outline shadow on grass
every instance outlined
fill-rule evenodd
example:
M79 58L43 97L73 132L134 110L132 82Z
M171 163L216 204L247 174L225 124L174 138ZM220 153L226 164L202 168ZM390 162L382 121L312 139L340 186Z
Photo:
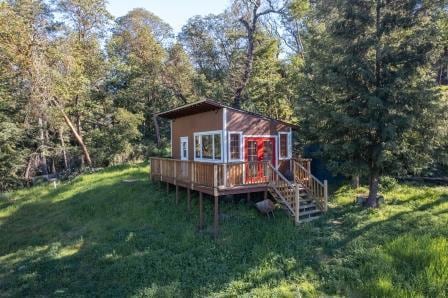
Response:
M129 296L133 294L170 296L199 295L221 290L225 286L258 266L260 262L270 262L270 256L275 256L279 265L275 267L283 268L279 255L288 254L294 256L295 245L288 244L289 248L285 250L280 243L269 238L271 233L284 240L284 223L294 229L287 217L279 213L275 219L268 220L243 204L223 203L221 213L227 215L221 226L221 238L214 242L208 232L198 233L196 229L198 217L196 196L193 196L192 213L187 212L184 192L180 204L176 207L173 192L168 195L161 189L145 181L130 183L121 183L121 176L113 176L114 183L92 187L87 190L78 192L63 200L50 200L56 196L66 195L72 188L68 185L44 195L42 200L23 204L0 225L0 249L1 275L0 291L7 294L20 296L65 294ZM282 277L289 269L257 274L257 285L276 276ZM212 202L205 200L206 224L211 228L212 216ZM105 183L100 178L95 183Z
M362 237L379 238L372 241L372 245L389 241L398 234L405 232L408 228L399 226L403 223L411 224L411 219L405 220L410 212L402 212L382 221L369 224L358 230L351 230L350 221L335 222L357 208L349 206L335 208L324 218L314 223L294 227L290 219L280 211L274 219L267 220L245 204L223 201L221 208L222 219L219 240L213 241L207 232L197 233L196 226L198 222L197 201L194 194L192 204L192 212L187 212L186 195L182 191L179 205L175 206L174 191L167 195L164 186L158 187L145 181L125 184L119 180L130 174L124 174L93 181L99 184L109 181L106 185L94 185L89 189L72 194L68 200L51 201L52 196L70 193L71 186L67 185L45 196L44 200L23 205L0 225L0 278L0 292L15 296L55 296L59 295L104 296L204 296L222 292L238 295L266 285L268 291L282 280L288 280L295 284L302 279L316 279L310 271L318 274L328 262L353 240ZM212 221L212 202L205 199L206 223L209 228ZM448 200L446 196L418 208L423 212ZM386 236L372 236L382 229L393 230Z

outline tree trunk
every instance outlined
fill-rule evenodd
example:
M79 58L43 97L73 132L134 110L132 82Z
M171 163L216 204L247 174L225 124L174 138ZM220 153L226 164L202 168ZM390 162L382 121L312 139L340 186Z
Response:
M30 156L29 161L28 161L26 169L24 174L25 180L27 180L28 183L30 179L30 173L32 165L34 158L34 154L33 154L31 155Z
M156 115L153 115L153 121L155 129L156 139L157 145L160 146L161 144L160 130Z
M64 169L67 170L68 168L68 162L66 153L65 144L63 136L63 131L62 126L59 130L59 137L61 144L63 158L64 164Z
M378 207L378 201L377 199L378 195L379 179L379 175L375 174L371 174L369 178L369 193L368 198L366 203L368 207L372 207L374 208Z
M242 95L249 81L252 72L253 64L254 42L254 38L255 28L251 28L247 27L248 35L248 48L246 53L246 57L244 65L244 70L242 78L240 84L237 88L235 92L234 101L234 108L241 108L242 99Z
M76 129L71 121L61 106L54 100L54 103L61 113L66 123L70 129L73 135L81 148L82 149L85 160L89 166L92 166L92 162L87 148L84 143L82 138L78 133Z
M57 173L56 169L56 165L55 158L51 158L51 172L52 174L56 174Z
M47 162L44 150L45 142L45 135L42 118L39 117L38 120L39 132L40 148L39 153L40 151L40 162L39 162L41 170L43 171L42 173L43 175L47 175L48 173Z
M81 115L79 111L79 97L77 94L75 97L75 106L76 106L78 110L77 109L75 118L76 117L75 121L77 133L82 140L81 118ZM84 168L85 163L87 160L85 154L81 154L81 168Z
M359 188L359 176L355 175L357 176L352 176L352 187L356 189Z

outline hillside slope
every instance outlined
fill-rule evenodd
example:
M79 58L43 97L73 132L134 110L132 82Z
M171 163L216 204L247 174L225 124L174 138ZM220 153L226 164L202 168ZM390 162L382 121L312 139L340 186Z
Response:
M448 296L448 187L397 186L386 193L387 205L377 210L366 210L353 205L354 191L344 187L336 191L332 198L330 212L318 221L296 227L281 210L277 211L274 218L268 219L260 215L242 200L228 200L221 205L221 234L217 241L213 240L208 230L199 234L195 228L198 221L197 196L193 196L193 211L188 213L184 193L179 205L175 206L174 191L168 195L147 180L147 169L144 165L115 167L93 174L84 175L54 189L46 185L9 194L8 199L0 198L0 296L190 296L228 296L245 294L249 296L321 296L326 294L348 296ZM212 226L212 204L207 199L205 205L207 225ZM122 179L138 179L132 183L123 183Z

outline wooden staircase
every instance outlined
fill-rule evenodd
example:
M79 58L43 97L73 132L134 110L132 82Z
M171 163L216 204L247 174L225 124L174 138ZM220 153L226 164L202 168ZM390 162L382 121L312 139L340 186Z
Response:
M323 213L327 211L327 204L328 196L326 179L323 183L310 173L309 168L307 168L298 160L294 160L293 165L294 181L292 182L286 178L276 169L270 164L271 175L270 175L268 192L276 202L282 205L289 214L294 217L295 223L307 222L319 218Z

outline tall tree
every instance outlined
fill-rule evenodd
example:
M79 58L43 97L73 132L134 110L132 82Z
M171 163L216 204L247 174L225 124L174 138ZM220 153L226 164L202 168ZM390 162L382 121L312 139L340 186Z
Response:
M239 80L244 48L244 31L242 31L233 15L226 12L218 15L198 16L189 19L179 35L179 40L185 48L191 59L195 68L198 73L197 79L200 86L198 89L199 95L216 98L225 102L231 102L233 97L236 84Z
M164 65L164 69L162 73L162 80L165 87L172 92L174 96L178 98L183 104L185 104L191 101L195 93L193 81L194 83L195 72L187 54L180 43L175 43L168 51L168 57Z
M260 26L261 19L264 17L274 13L281 14L286 9L286 5L282 1L266 0L235 0L232 4L232 11L244 28L246 33L246 52L244 62L244 69L239 83L235 90L234 99L233 103L235 107L240 107L243 99L243 94L251 76L253 66L255 46L255 36Z
M104 72L104 58L102 55L100 47L100 39L103 35L111 17L106 8L106 0L61 0L56 2L58 10L67 20L67 37L62 42L61 47L65 47L65 51L70 59L66 59L65 69L65 73L71 76L69 81L65 81L66 91L61 98L52 101L55 107L59 109L68 126L72 132L74 137L80 145L83 153L82 158L88 165L93 165L86 145L83 140L83 118L89 114L89 110L90 100L103 80ZM75 122L73 124L70 118L70 114L74 116ZM63 111L67 106L69 109L69 113Z
M258 42L258 46L254 54L254 63L252 75L247 87L247 94L251 101L245 101L243 105L244 108L267 115L273 116L275 118L293 122L294 118L293 102L294 98L291 93L290 87L286 78L285 65L279 61L278 57L280 50L280 42L264 34L259 33L256 38Z
M443 118L438 93L435 87L435 74L431 66L438 50L434 41L437 37L437 31L431 16L440 3L436 1L409 1L405 0L387 1L383 0L369 1L344 0L334 2L318 1L317 6L321 14L320 23L316 24L308 53L305 58L309 73L305 83L309 85L305 104L301 114L307 117L302 125L308 127L316 139L323 143L323 152L334 170L347 174L366 174L369 178L369 189L368 206L376 206L379 178L385 174L395 174L408 170L418 170L430 159L437 133L435 129L437 121Z
M2 93L1 115L3 124L6 130L2 140L6 143L2 151L3 158L13 154L14 164L10 164L9 171L13 177L19 177L17 171L24 168L24 158L28 159L28 165L36 161L42 173L47 174L48 141L45 137L47 133L47 109L45 100L48 94L48 69L46 65L46 59L52 24L52 17L48 7L44 1L21 0L0 3L0 77L2 81L1 93ZM28 174L28 166L25 171Z
M151 137L155 136L156 142L160 144L161 140L157 122L153 115L156 112L171 105L166 100L167 90L163 87L162 74L163 68L166 57L166 51L154 36L150 20L146 19L153 19L153 15L149 12L145 13L141 10L133 10L126 15L117 19L116 24L112 36L107 45L112 68L110 72L109 81L109 89L117 106L124 108L133 113L143 113L145 121L143 122L142 132L145 137Z

